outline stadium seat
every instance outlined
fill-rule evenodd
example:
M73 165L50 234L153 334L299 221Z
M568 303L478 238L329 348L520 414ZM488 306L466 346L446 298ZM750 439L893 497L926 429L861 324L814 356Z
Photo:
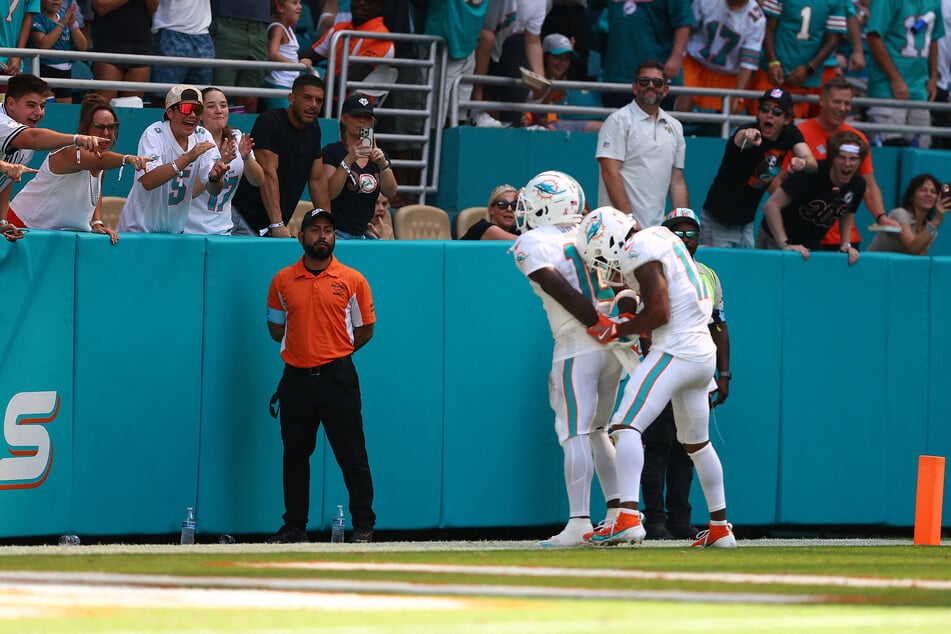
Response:
M292 237L297 237L298 233L299 233L302 220L305 213L315 208L311 201L305 200L300 200L297 205L291 218L287 225L287 227Z
M456 214L455 223L456 239L461 238L478 220L483 219L488 220L488 211L486 206L479 207L471 207L461 210Z
M102 214L101 218L107 227L116 231L118 223L126 198L118 196L102 196Z
M401 240L452 240L449 214L436 206L412 204L404 206L397 210L393 217L395 237Z
M362 82L384 84L395 84L398 76L398 69L391 66L380 65L369 73L361 80ZM389 89L369 89L357 88L356 90L372 98L374 103L374 107L379 107L387 97Z

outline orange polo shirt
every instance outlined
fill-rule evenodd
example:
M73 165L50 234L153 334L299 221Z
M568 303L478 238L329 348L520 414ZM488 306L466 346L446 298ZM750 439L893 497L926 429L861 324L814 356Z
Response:
M854 132L867 142L866 136L860 131L847 124L843 124L832 134L827 133L819 124L817 119L813 118L804 121L797 126L817 161L827 158L827 147L828 137L833 134L845 131ZM837 220L829 230L821 242L825 245L841 246L841 239L839 229L839 224ZM859 174L863 175L874 173L870 151L859 167ZM861 237L855 225L853 227L849 242L854 244L861 242ZM791 159L790 153L784 163L783 168L788 170L788 164Z
M330 265L316 277L305 268L302 257L298 262L279 271L272 280L267 299L267 320L272 323L285 325L285 333L281 345L281 356L286 363L294 367L305 368L320 366L354 353L353 328L375 323L375 312L369 284L362 274L332 258Z
M316 53L325 58L330 58L330 40L334 33L343 30L350 30L377 33L390 33L380 16L366 21L358 27L354 27L350 21L337 23L326 32L312 47ZM349 54L353 56L361 56L385 58L393 58L395 54L395 48L391 40L350 37ZM342 51L344 38L337 40L336 51L337 64L335 74L339 74L341 67Z

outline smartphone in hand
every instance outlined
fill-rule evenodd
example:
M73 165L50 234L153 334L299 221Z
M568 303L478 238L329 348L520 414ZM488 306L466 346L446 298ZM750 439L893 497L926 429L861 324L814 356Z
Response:
M356 151L357 155L363 157L369 157L374 146L374 133L373 128L367 127L361 127L359 130L359 140Z

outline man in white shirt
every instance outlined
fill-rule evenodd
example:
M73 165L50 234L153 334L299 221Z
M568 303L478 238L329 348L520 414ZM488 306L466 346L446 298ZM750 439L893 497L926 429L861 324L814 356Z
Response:
M667 208L666 200L669 193L672 207L689 207L688 191L683 173L686 146L682 126L678 120L660 108L660 104L668 92L668 78L662 64L649 59L638 66L633 86L634 101L610 115L599 130L596 154L600 169L598 206L611 206L634 217L644 227L661 225Z

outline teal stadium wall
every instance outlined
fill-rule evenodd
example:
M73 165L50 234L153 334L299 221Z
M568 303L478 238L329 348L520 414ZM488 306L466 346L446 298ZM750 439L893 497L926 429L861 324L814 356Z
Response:
M100 235L34 231L17 244L0 243L0 330L0 405L5 413L0 458L0 538L73 532L88 535L159 534L177 531L185 505L197 505L200 533L262 533L276 530L282 512L279 427L266 410L282 369L277 346L266 333L264 303L270 277L301 254L296 242L237 238L124 235L114 248ZM838 254L818 253L805 263L796 254L708 249L700 258L717 269L725 285L735 377L729 402L714 412L710 435L724 461L731 520L739 525L846 524L909 526L913 522L917 456L951 454L950 398L941 360L951 343L944 321L950 310L951 259L867 254L851 269ZM546 396L551 342L541 305L513 265L506 244L439 242L338 244L341 260L362 270L373 286L379 321L373 341L357 354L380 530L559 524L567 514L561 460ZM483 203L496 183L520 183L545 168L574 173L593 197L597 187L592 135L462 128L446 131L438 204L451 211ZM948 175L945 153L876 147L873 157L888 203L911 175L925 169ZM331 454L321 439L313 463L311 529L328 529L330 512L347 497ZM687 174L692 200L701 202L722 155L723 139L689 139ZM134 152L139 130L155 119L154 111L123 110L119 152ZM75 127L77 106L51 106L45 124L67 132ZM56 411L27 411L18 394L56 391ZM126 195L132 176L127 169L121 182L107 176L105 195ZM696 485L693 496L695 522L702 523L706 508ZM321 121L326 139L336 138L335 122ZM235 125L249 131L251 117L234 116ZM595 501L592 514L598 519L604 505Z
M72 533L94 535L175 532L185 506L197 505L200 533L262 533L276 530L282 513L279 428L266 409L282 370L277 346L267 335L264 310L267 285L275 271L300 257L297 242L217 237L124 235L114 248L100 235L34 231L17 244L0 243L0 326L7 335L0 344L0 403L5 413L0 463L0 537ZM951 308L946 289L951 281L951 259L867 254L850 270L840 255L820 253L805 262L797 254L709 249L700 256L720 273L726 292L734 371L730 400L714 413L711 437L724 462L731 519L738 525L849 524L908 526L913 522L917 456L951 454L951 424L942 357L951 344L943 320ZM357 353L380 530L557 525L567 514L560 458L546 395L551 343L542 308L501 243L418 242L350 243L338 244L339 259L363 271L374 289L378 323L373 341ZM347 498L337 469L322 439L313 462L311 529L327 529L331 510ZM17 409L18 394L53 391L59 399L56 412ZM706 509L696 487L694 520L701 523Z

